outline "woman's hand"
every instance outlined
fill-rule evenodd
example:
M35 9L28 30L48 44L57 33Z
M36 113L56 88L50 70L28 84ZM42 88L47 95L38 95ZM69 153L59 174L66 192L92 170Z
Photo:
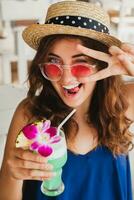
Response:
M30 179L37 180L46 180L51 179L54 175L53 171L52 173L52 168L53 166L48 163L47 162L47 158L45 158L28 150L24 150L20 148L14 148L10 153L9 157L7 161L7 164L9 175L11 178L19 180L28 180L26 179L32 180Z
M115 47L117 46L112 46L109 48L109 52L110 54L105 53L91 49L85 47L81 45L78 45L77 48L80 51L84 54L91 57L108 63L108 67L104 69L100 70L94 74L87 78L86 77L87 81L95 81L99 80L115 75L125 75L134 76L134 46L129 44L123 43L125 44L122 44L121 48Z

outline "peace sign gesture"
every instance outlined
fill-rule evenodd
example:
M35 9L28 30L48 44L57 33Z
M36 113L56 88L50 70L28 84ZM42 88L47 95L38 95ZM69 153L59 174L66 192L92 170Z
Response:
M90 49L79 44L76 48L84 54L91 57L108 63L108 67L99 71L87 78L87 81L95 81L99 80L115 75L125 75L134 76L134 46L125 43L123 44L122 44L121 48L120 48L116 46L111 46L109 49L109 54L91 49Z

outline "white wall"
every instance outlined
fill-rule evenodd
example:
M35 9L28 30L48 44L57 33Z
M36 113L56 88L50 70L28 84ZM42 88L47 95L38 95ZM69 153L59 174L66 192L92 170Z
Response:
M4 86L0 86L0 165L1 167L2 157L3 159L4 148L6 140L6 138L8 131L9 126L14 112L16 108L20 101L26 97L27 89L25 88L21 88L15 87L11 85L2 85Z

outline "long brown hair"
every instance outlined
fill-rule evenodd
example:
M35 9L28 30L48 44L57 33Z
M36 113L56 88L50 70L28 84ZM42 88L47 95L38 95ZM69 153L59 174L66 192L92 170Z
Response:
M125 92L123 88L123 84L122 80L120 76L114 76L98 81L97 82L93 94L90 106L88 110L87 117L87 121L91 122L97 130L98 134L99 144L104 145L110 149L115 155L127 153L129 149L132 145L132 136L128 129L131 122L125 115L128 105L125 95ZM53 125L57 126L61 121L72 109L63 102L56 92L52 85L50 81L46 80L42 75L38 66L38 64L43 62L44 58L52 44L57 40L63 38L76 38L81 40L84 45L90 48L108 53L108 47L98 41L95 41L92 39L74 36L56 35L54 36L50 36L42 39L36 55L31 64L29 71L29 75L28 79L29 83L29 88L27 100L30 110L31 114L35 117L39 119L46 118L51 119ZM76 126L76 133L78 129L78 124L72 119L71 119L63 126L66 137L69 137L70 128L72 124ZM107 67L107 63L97 60L98 65L100 69Z

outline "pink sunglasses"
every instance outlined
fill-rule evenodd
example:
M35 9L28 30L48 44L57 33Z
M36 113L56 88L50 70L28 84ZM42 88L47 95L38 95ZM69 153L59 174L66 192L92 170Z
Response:
M93 68L97 67L95 66L97 65L93 65L86 63L80 63L74 64L70 66L64 65L53 63L41 63L43 64L39 64L40 69L43 76L47 79L51 81L59 81L61 79L63 72L64 69L70 69L73 76L77 78L85 78L91 75L93 71Z

